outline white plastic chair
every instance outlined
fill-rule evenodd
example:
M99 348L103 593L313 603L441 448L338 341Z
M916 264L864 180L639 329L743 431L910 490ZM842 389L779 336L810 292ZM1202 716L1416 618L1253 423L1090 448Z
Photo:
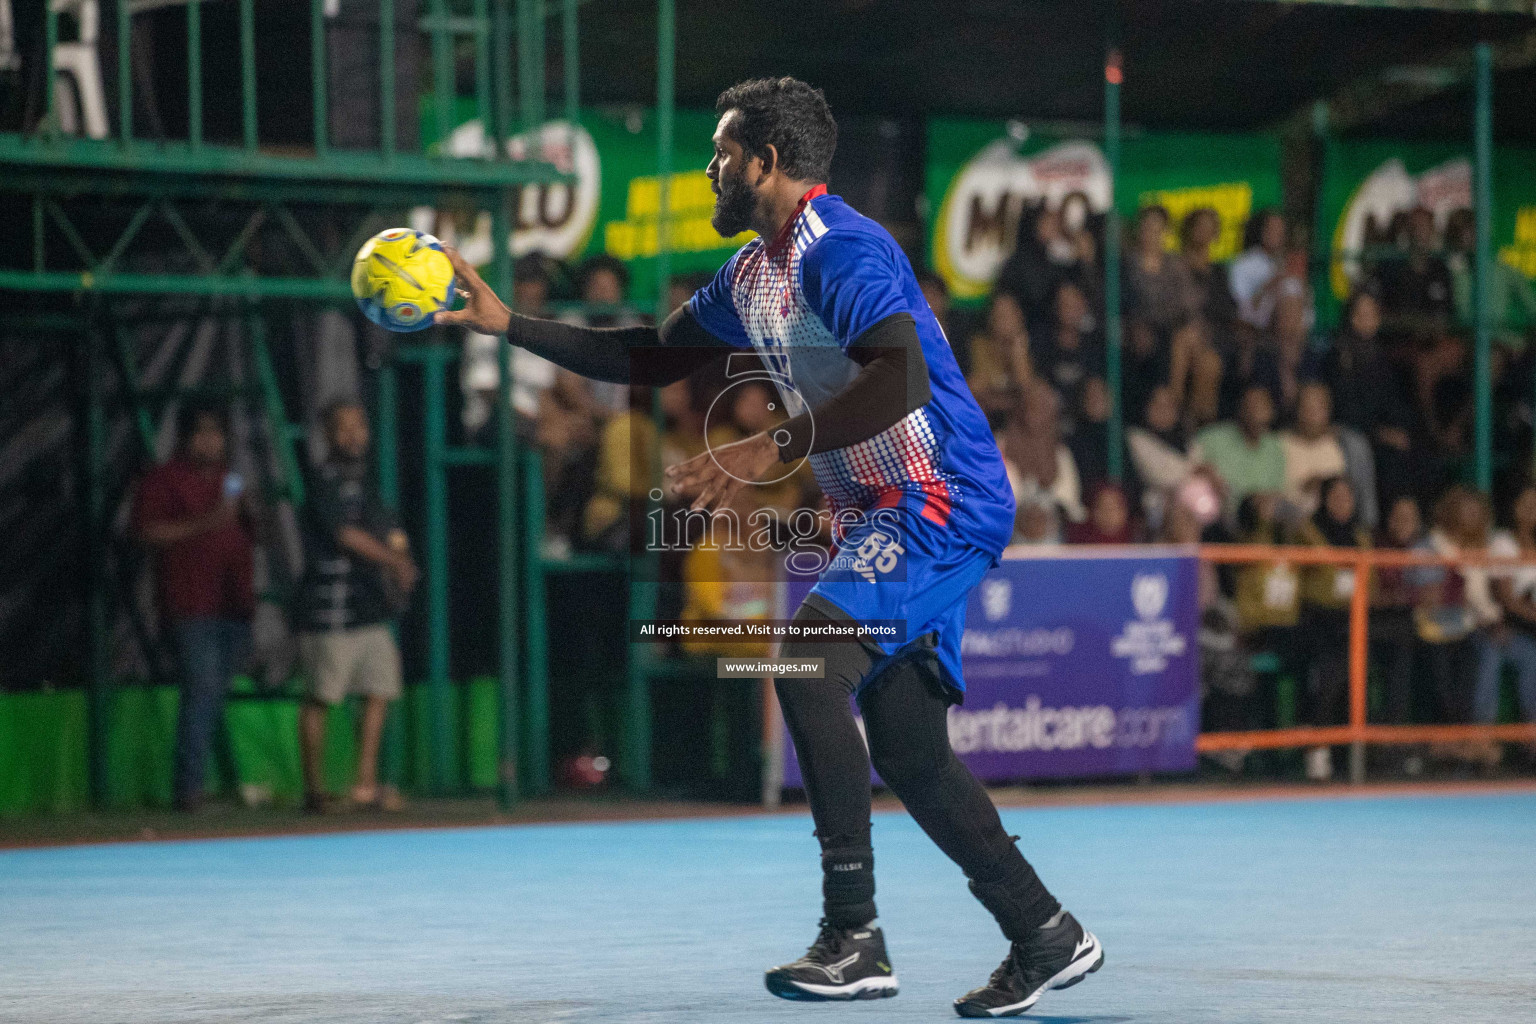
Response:
M108 137L108 123L105 98L97 48L99 33L99 0L51 0L51 9L58 14L73 14L78 24L78 38L74 41L57 43L54 48L54 63L53 101L60 130L68 134L81 135L81 120L87 137L101 139Z

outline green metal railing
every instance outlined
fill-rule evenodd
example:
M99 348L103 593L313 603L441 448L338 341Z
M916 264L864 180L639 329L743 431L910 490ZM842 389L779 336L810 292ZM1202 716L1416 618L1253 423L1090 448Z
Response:
M506 146L515 123L528 130L541 123L545 106L544 56L551 23L544 0L429 0L427 13L413 26L397 26L394 0L378 0L379 145L371 149L334 148L329 123L327 40L324 0L309 0L313 150L297 154L261 150L256 90L260 68L253 0L240 0L238 53L241 106L239 145L216 144L205 139L203 15L200 0L186 4L188 129L183 140L149 140L135 135L130 4L117 5L117 124L109 139L68 138L60 133L53 88L46 88L44 116L35 134L0 133L0 164L6 189L46 199L109 195L142 196L147 204L116 237L107 258L96 259L60 211L33 210L33 266L0 268L0 290L196 295L325 300L347 298L346 264L356 246L328 253L328 268L294 276L260 276L239 265L256 227L241 236L215 268L200 267L200 273L139 275L119 269L119 261L151 213L172 220L192 256L203 255L175 203L210 198L248 204L254 217L276 216L305 254L324 250L286 210L294 203L362 205L398 218L413 205L494 210L510 190L525 184L565 181L569 177L536 157L512 160ZM472 40L475 110L493 143L485 155L469 159L401 152L397 135L396 49L401 31L418 32L430 40L432 95L438 133L445 139L452 126L458 42ZM564 104L567 113L579 109L576 27L578 0L560 0L565 63ZM46 6L45 81L53 82L59 13ZM69 242L62 263L49 259L49 227ZM515 47L519 78L514 93L510 58ZM511 32L513 3L518 17L515 41Z
M280 478L273 492L302 502L303 479L269 351L263 299L351 304L347 275L352 255L368 234L402 221L405 209L422 205L490 212L496 239L509 238L512 206L520 185L570 180L531 148L525 158L513 159L508 144L514 130L535 130L546 116L545 56L549 32L560 31L564 63L562 109L574 122L579 111L578 0L431 0L416 25L399 24L392 0L380 0L378 24L378 145L368 150L333 145L324 0L309 2L312 147L300 154L262 150L257 98L261 69L253 0L238 0L240 123L235 144L206 137L203 11L197 0L186 5L188 124L184 139L148 139L135 132L130 4L117 5L116 123L106 140L62 135L52 87L59 13L45 11L44 117L33 135L0 133L0 182L31 200L31 266L0 268L0 290L91 295L92 325L81 330L89 403L84 441L90 564L103 566L107 524L99 478L104 471L109 401L102 386L104 333L118 296L240 298L252 360L256 411L268 421ZM524 569L537 564L543 520L519 509L534 496L537 464L514 436L510 404L511 362L502 346L494 445L478 449L447 442L447 368L458 349L432 344L401 347L400 360L419 367L425 413L427 534L423 540L427 613L430 789L437 793L463 789L450 764L447 474L452 467L483 467L497 473L500 699L499 794L504 803L518 798L526 774L535 792L548 787L548 707L542 574ZM397 128L396 50L406 31L425 36L437 138L447 140L455 110L456 63L461 54L473 63L473 105L492 144L473 158L403 151ZM97 800L106 796L105 733L111 684L107 642L111 596L104 570L87 580L91 689L91 776ZM399 500L397 366L389 361L378 372L376 412L382 497L392 505ZM191 273L139 273L131 256L151 225L169 228ZM138 387L126 336L114 329L134 426L146 444L153 440L147 403L183 396L176 388L153 395ZM251 253L265 232L298 257L298 272L258 273ZM324 237L297 209L321 205L352 218L339 237ZM242 212L243 226L220 235L199 213L210 199ZM505 296L513 290L512 260L499 244L488 277ZM402 725L395 714L385 746L386 762L400 759ZM104 218L105 198L128 201L126 224ZM521 692L524 642L533 679L526 699ZM529 621L538 623L538 639L526 639Z

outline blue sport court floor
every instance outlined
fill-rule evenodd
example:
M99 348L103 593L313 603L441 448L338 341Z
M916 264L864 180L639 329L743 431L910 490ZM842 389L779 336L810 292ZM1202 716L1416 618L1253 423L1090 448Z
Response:
M794 814L665 822L535 826L81 847L0 852L0 1021L19 1024L275 1023L488 1024L495 1022L865 1022L954 1020L949 1000L986 977L1006 948L951 866L904 815L888 813L875 818L879 904L903 990L897 999L855 1004L792 1004L764 992L761 969L797 955L812 938L818 913L819 869L808 817ZM1536 792L1017 809L1003 815L1048 884L1106 943L1106 967L1081 985L1043 998L1031 1018L1060 1024L1314 1022L1536 1022Z

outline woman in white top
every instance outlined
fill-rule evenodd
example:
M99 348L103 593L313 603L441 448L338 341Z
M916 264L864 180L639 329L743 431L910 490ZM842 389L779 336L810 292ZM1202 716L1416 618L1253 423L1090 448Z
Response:
M1536 720L1536 565L1491 573L1493 595L1503 612L1503 620L1478 634L1478 663L1473 703L1474 720L1485 723L1495 722L1498 712L1501 672L1505 664L1512 664L1517 672L1520 709L1526 720ZM1488 545L1488 554L1499 557L1536 559L1536 485L1526 485L1511 504L1511 529L1496 532Z
M1025 384L1021 399L1009 424L998 433L997 437L1017 503L1039 492L1050 495L1066 520L1076 523L1085 518L1079 473L1069 448L1061 441L1059 426L1060 398L1048 384L1036 378Z
M1188 453L1187 440L1180 424L1181 411L1173 389L1165 384L1154 388L1148 397L1142 424L1130 427L1126 432L1126 443L1132 467L1142 486L1142 503L1149 534L1159 533L1170 497L1195 468L1195 462Z
M1290 520L1299 521L1309 519L1319 508L1319 486L1323 481L1346 474L1345 454L1331 423L1331 394L1325 384L1313 381L1304 385L1299 392L1294 426L1282 433L1281 440L1285 458L1285 499Z

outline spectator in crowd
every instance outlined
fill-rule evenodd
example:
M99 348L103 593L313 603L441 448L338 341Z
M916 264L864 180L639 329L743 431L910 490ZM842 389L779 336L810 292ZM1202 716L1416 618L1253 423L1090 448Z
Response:
M1025 383L1033 377L1030 353L1030 340L1021 306L1012 294L998 290L991 298L981 331L971 337L969 344L970 361L967 382L979 404L990 420L1000 421L1017 402Z
M1290 516L1297 519L1308 519L1319 507L1322 481L1345 474L1346 462L1343 448L1331 426L1331 397L1325 384L1310 382L1301 389L1294 425L1280 434L1285 458L1285 483L1284 496Z
M642 319L624 306L630 281L629 269L624 262L610 255L598 254L587 258L578 268L576 277L580 298L586 307L579 312L569 313L559 318L564 322L584 327L631 327L641 325ZM605 382L587 381L602 418L625 415L629 397L626 385Z
M1225 268L1214 261L1212 249L1220 237L1222 228L1220 216L1213 207L1196 207L1185 215L1180 228L1180 261L1194 289L1194 311L1203 320L1210 336L1219 349L1225 339L1237 314L1237 307L1231 292Z
M1245 728L1272 728L1277 725L1276 690L1279 676L1301 677L1304 653L1299 642L1300 588L1296 567L1282 560L1250 562L1234 566L1224 573L1233 601L1236 629L1246 651L1267 657L1263 671L1255 671L1254 686L1241 718ZM1274 546L1287 543L1289 538L1279 518L1280 495L1273 492L1258 492L1247 496L1239 505L1235 529L1218 526L1214 532L1239 543Z
M520 435L533 438L541 454L546 498L546 530L543 546L546 557L567 556L591 487L600 414L588 381L523 348L512 346L508 353L514 380L510 399ZM466 332L460 375L465 394L463 421L467 433L473 435L489 426L500 376L499 348L506 345L505 339ZM519 258L514 267L514 309L527 316L546 317L557 265L553 259L539 252Z
M1090 229L1086 197L1077 192L1064 198L1060 206L1054 209L1045 201L1021 217L1015 251L1000 269L996 289L1015 298L1024 314L1030 333L1045 334L1053 314L1052 307L1058 284L1063 280L1073 280L1088 293L1098 295L1097 248Z
M1528 325L1536 325L1536 292L1529 279L1502 259L1492 261L1490 286L1487 295L1487 314L1495 344L1511 355L1519 355L1526 350L1526 338L1514 325L1521 320ZM1451 278L1456 323L1464 331L1471 331L1475 322L1474 296L1475 222L1471 209L1461 208L1450 214L1445 232L1447 254L1445 259Z
M1135 219L1133 243L1124 261L1123 279L1125 312L1151 327L1165 341L1192 319L1196 312L1191 303L1193 296L1192 286L1183 264L1169 252L1165 243L1169 226L1169 213L1163 205L1153 204L1140 208Z
M1120 545L1132 543L1136 540L1136 533L1125 491L1116 483L1105 481L1098 484L1091 492L1086 521L1069 525L1067 532L1068 543L1086 545Z
M1062 540L1059 510L1055 501L1046 493L1037 491L1026 495L1018 501L1012 544L1031 546L1059 545Z
M645 502L657 467L652 463L657 439L651 412L651 391L647 387L627 386L628 408L624 414L609 418L603 428L599 444L593 494L584 511L581 535L584 547L618 553L635 550L643 543L643 515L630 515L633 504Z
M1182 222L1180 232L1181 249L1179 259L1191 288L1190 301L1199 338L1190 359L1190 386L1184 400L1188 414L1196 423L1206 423L1216 418L1219 393L1221 354L1230 347L1236 310L1223 266L1213 261L1211 250L1221 233L1220 216L1212 207L1199 207L1189 212Z
M1339 422L1364 434L1372 446L1378 496L1385 503L1399 496L1416 493L1411 411L1400 377L1383 352L1378 337L1382 321L1379 302L1371 291L1361 288L1352 293L1342 310L1341 327L1321 365L1320 379L1329 387Z
M705 436L706 417L696 401L690 380L685 379L661 388L661 406L665 427L661 442L663 464L676 465L703 452L707 444Z
M1109 477L1109 438L1108 425L1111 409L1111 397L1103 377L1093 376L1086 379L1080 393L1080 403L1072 423L1072 431L1067 441L1084 488L1090 491ZM1127 494L1132 495L1133 491L1128 489Z
M460 370L465 399L462 417L467 434L475 435L490 423L500 379L499 348L506 344L505 339L466 331ZM508 355L514 379L511 396L513 410L524 433L531 433L540 413L542 396L555 383L557 370L554 364L520 347L512 347ZM518 259L514 266L513 308L527 316L548 316L548 302L554 274L553 260L542 253L532 253Z
M1196 511L1184 502L1176 500L1171 502L1165 511L1161 530L1156 536L1159 543L1175 545L1193 545L1203 542L1205 527ZM1208 566L1214 581L1215 566L1202 561L1202 594L1207 593L1204 578Z
M1299 617L1299 581L1295 566L1279 560L1271 562L1250 562L1236 567L1234 588L1240 628L1253 637L1253 647L1289 654L1295 649L1294 633ZM1248 495L1240 502L1233 537L1240 544L1275 546L1286 543L1288 539L1278 513L1280 499L1276 492L1260 491Z
M1423 642L1439 721L1468 722L1477 658L1477 631L1499 621L1502 613L1492 594L1487 571L1470 567L1452 568L1429 567L1415 570L1410 580L1422 590L1415 628ZM1459 484L1448 489L1434 505L1433 526L1419 550L1445 557L1454 557L1464 553L1484 553L1489 541L1489 516L1486 498Z
M1062 515L1071 522L1081 522L1085 514L1082 505L1080 479L1070 450L1060 439L1060 399L1048 384L1036 379L1027 383L1017 411L998 439L1017 502L1037 493L1045 493L1053 499Z
M162 629L174 639L180 674L180 696L173 770L173 799L178 810L196 811L204 799L209 749L223 721L224 701L232 675L240 668L249 648L251 619L254 611L252 536L242 501L245 486L240 476L230 471L227 454L227 430L224 410L208 403L183 403L178 416L178 450L170 460L150 471L139 484L134 510L136 537L152 551Z
M1454 471L1456 460L1468 449L1473 410L1473 394L1466 341L1447 332L1425 338L1411 353L1410 364L1414 375L1417 425L1422 449L1417 472L1423 484L1435 490ZM1425 466L1424 455L1432 456L1438 465Z
M1245 496L1258 491L1281 492L1285 485L1285 455L1280 439L1272 429L1275 416L1274 402L1269 389L1253 384L1244 392L1236 421L1223 422L1207 427L1196 436L1191 453L1197 463L1210 466L1220 477L1225 487L1226 508L1229 519Z
M1313 726L1335 725L1345 723L1349 689L1349 608L1356 586L1367 586L1367 580L1359 580L1353 566L1309 565L1301 570L1302 621L1301 636L1303 649L1310 654L1310 672L1304 692L1303 719ZM1371 532L1360 522L1353 490L1346 477L1338 474L1322 482L1316 510L1297 527L1294 540L1297 545L1338 548L1370 548L1372 543ZM1333 775L1332 751L1327 745L1310 748L1306 757L1306 776L1313 781L1329 781Z
M1180 410L1172 389L1166 384L1155 387L1146 403L1142 423L1131 427L1125 432L1131 467L1142 487L1142 507L1149 529L1154 535L1159 531L1170 496L1195 468L1195 462L1189 454L1186 438L1180 419Z
M1165 244L1170 219L1166 208L1156 204L1143 207L1136 216L1134 244L1124 263L1123 309L1125 316L1126 401L1129 408L1143 408L1150 388L1162 382L1171 385L1176 405L1183 406L1187 390L1208 394L1220 372L1220 361L1199 318L1198 293L1182 259L1172 256Z
M1536 720L1536 567L1522 567L1494 574L1493 593L1503 612L1503 622L1490 627L1479 635L1477 676L1473 702L1474 720L1491 724L1498 719L1501 674L1504 664L1512 664L1517 671L1519 703L1526 720ZM1498 557L1536 559L1536 485L1526 484L1515 497L1510 507L1510 529L1496 532L1488 545L1488 554Z
M1369 627L1370 655L1382 667L1383 703L1381 721L1390 724L1405 724L1411 721L1413 708L1413 670L1418 643L1414 623L1414 614L1419 601L1419 588L1414 585L1414 574L1406 567L1382 566L1375 571ZM1423 542L1422 518L1417 503L1411 496L1401 495L1391 505L1376 545L1381 549L1407 551L1420 547Z
M1056 390L1068 415L1064 427L1066 434L1071 432L1072 418L1081 406L1082 390L1087 379L1104 373L1103 338L1099 331L1097 320L1082 290L1073 280L1063 280L1057 285L1051 329L1035 351L1035 373Z
M1266 207L1252 214L1245 225L1243 252L1233 260L1229 269L1230 286L1240 324L1259 335L1269 335L1274 329L1277 303L1283 290L1297 283L1285 261L1286 225L1279 211Z
M1400 258L1387 260L1375 269L1379 284L1386 330L1394 342L1425 342L1444 334L1450 325L1454 292L1449 270L1444 260L1437 254L1434 215L1427 209L1419 207L1409 212L1406 219L1405 246Z
M951 297L946 283L940 275L928 268L917 272L916 276L924 297L945 335L950 341L962 371L968 373L970 369L969 339L952 329L951 316L952 308Z
M389 704L400 697L402 686L400 653L388 623L403 613L418 576L406 536L391 511L381 504L367 459L370 437L368 418L362 404L348 400L331 404L324 417L329 456L315 471L304 515L305 573L299 589L298 621L300 661L308 681L307 699L299 713L306 809L315 813L331 812L339 806L326 790L324 777L326 722L328 711L352 692L364 698L358 733L358 763L350 801L358 806L398 810L402 801L393 786L380 785L377 772L380 741Z

